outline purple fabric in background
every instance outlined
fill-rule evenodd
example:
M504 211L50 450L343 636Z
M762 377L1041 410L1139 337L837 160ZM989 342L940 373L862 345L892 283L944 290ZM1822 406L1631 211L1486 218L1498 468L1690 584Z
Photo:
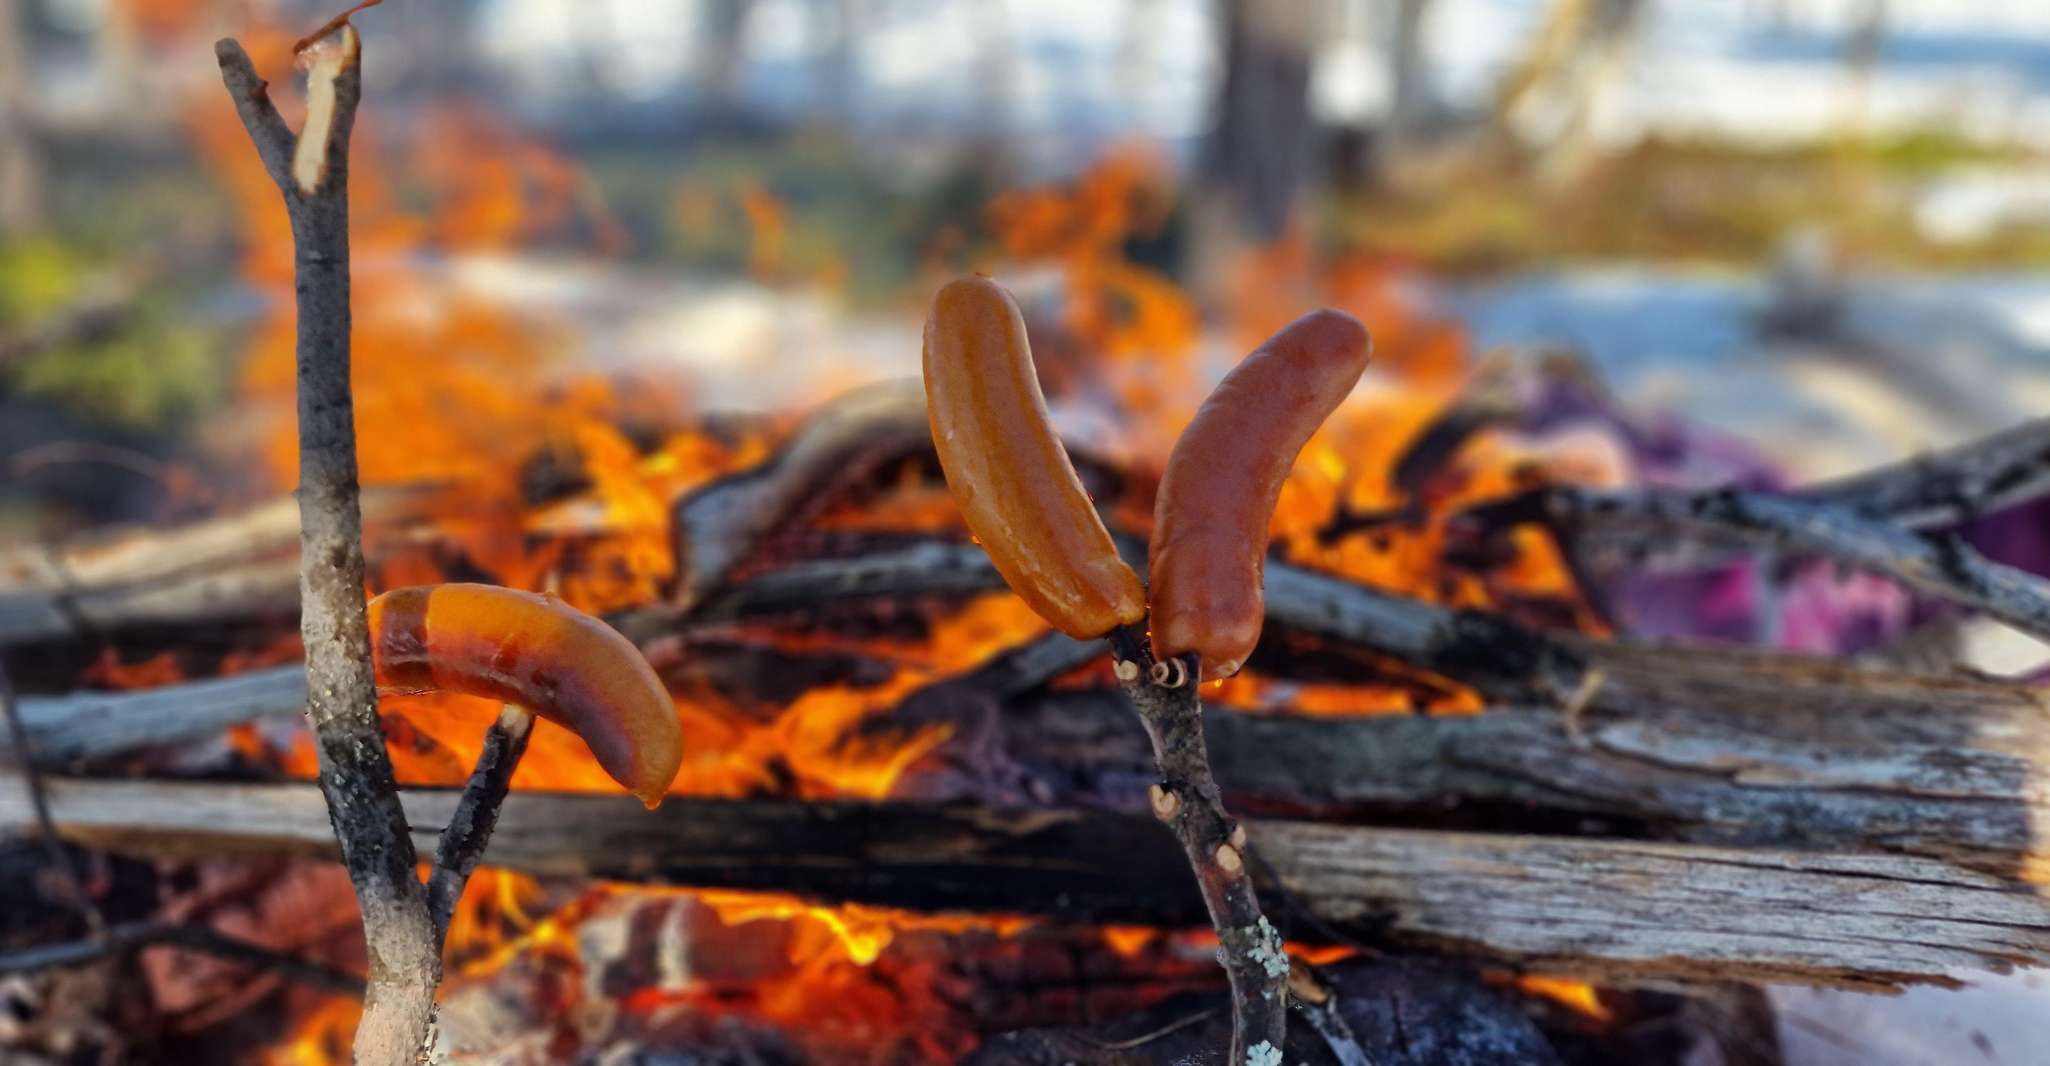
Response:
M1627 566L1608 575L1607 599L1624 634L1643 638L1693 640L1761 646L1819 654L1849 654L1900 638L1914 625L1944 610L1884 578L1843 570L1829 561L1752 554L1739 561L1706 569L1657 571ZM1530 402L1516 429L1536 438L1597 427L1619 442L1631 461L1635 483L1668 488L1734 487L1754 491L1786 491L1789 481L1768 459L1740 438L1667 416L1635 418L1620 411L1613 401L1568 376L1538 375L1519 383ZM2050 530L2039 507L1976 522L1969 534L1974 544L2000 559L2042 572L2050 569Z

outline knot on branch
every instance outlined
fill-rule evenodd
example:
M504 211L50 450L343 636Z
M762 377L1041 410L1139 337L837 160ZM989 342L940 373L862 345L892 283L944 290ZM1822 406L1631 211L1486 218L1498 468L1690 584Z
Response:
M1153 663L1150 673L1150 679L1155 685L1172 689L1179 689L1189 682L1190 670L1183 660L1178 657Z

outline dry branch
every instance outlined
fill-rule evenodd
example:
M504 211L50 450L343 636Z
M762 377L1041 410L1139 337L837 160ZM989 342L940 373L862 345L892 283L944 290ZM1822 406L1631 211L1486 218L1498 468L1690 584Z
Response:
M264 946L202 926L157 922L135 922L110 927L90 939L0 953L0 974L24 973L91 962L160 945L176 947L275 972L323 990L346 995L363 995L363 979L340 969Z
M1796 495L1809 503L1843 509L1917 530L1950 526L2050 495L2050 418L2031 422L1939 452L1915 457L1807 487Z
M365 581L350 365L351 294L348 219L348 148L361 89L360 38L345 20L310 65L306 127L295 137L280 116L241 45L225 38L215 46L225 85L266 169L280 190L291 226L295 252L299 458L301 629L307 656L308 706L318 744L321 780L335 836L360 902L371 967L365 1007L353 1050L357 1063L412 1063L427 1043L441 964L423 887L414 872L416 853L400 804L377 710L363 592Z
M1252 845L1309 915L1345 934L1459 952L1617 983L1650 978L1787 980L1870 988L1953 982L1958 972L2050 963L2050 902L2027 886L1929 858L1870 852L1820 855L1778 850L1349 827L1255 820L1247 823ZM787 891L806 896L941 911L1020 912L1074 920L1139 922L1199 928L1206 918L1175 840L1149 817L1075 811L674 799L647 816L628 797L514 793L501 811L492 862L531 872L694 886ZM318 794L310 787L54 779L49 790L59 831L82 844L138 854L331 853L334 846ZM452 815L456 793L409 790L404 797L414 827L437 826ZM0 827L29 818L12 781L0 781ZM431 829L418 828L420 846L431 846Z
M62 544L25 546L0 551L0 646L84 636L141 625L221 622L294 615L298 608L298 503L287 497L234 513L166 530L144 527L103 530ZM365 490L361 501L365 523L391 527L425 516L429 500L442 491L437 485L419 485Z
M493 833L513 776L530 740L535 715L524 708L507 705L488 729L473 771L436 845L434 866L428 882L428 903L438 946L445 938L454 910L472 873L479 864Z
M826 509L844 493L893 463L931 449L923 392L916 382L893 382L860 389L841 397L811 416L773 459L739 475L720 479L679 500L672 513L679 578L672 599L686 608L695 606L756 556L770 549L777 534L798 526Z
M83 692L53 697L27 697L19 703L24 726L39 766L58 768L147 748L203 740L241 722L303 713L307 700L305 665L291 664L234 675L143 690L120 692Z
M1204 729L1199 660L1194 655L1155 664L1144 627L1123 626L1112 632L1110 640L1121 685L1149 739L1159 780L1149 788L1151 813L1172 831L1193 874L1220 945L1218 957L1229 979L1233 1023L1230 1062L1245 1061L1250 1049L1280 1049L1286 1040L1288 963L1278 932L1261 912L1243 828L1227 811L1213 774ZM1167 668L1158 677L1153 667Z
M106 922L98 906L85 886L85 878L75 858L60 842L42 784L42 772L37 763L11 681L4 667L0 664L0 717L4 717L7 737L12 749L11 756L34 818L34 827L43 842L49 869L57 874L69 904L78 910L88 929L97 937L104 937Z
M1470 528L1491 533L1522 524L1540 523L1551 527L1564 545L1587 533L1624 534L1646 544L1675 536L1732 540L1817 555L1886 576L1931 595L1986 614L2043 639L2050 639L2050 583L2023 570L1992 561L1953 537L1931 537L1842 509L1794 498L1725 489L1703 492L1651 489L1600 491L1560 486L1534 490L1471 508L1459 520Z

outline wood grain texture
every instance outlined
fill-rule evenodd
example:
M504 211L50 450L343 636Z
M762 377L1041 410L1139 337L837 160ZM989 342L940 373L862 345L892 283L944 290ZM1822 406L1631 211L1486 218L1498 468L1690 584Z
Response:
M1266 884L1318 919L1350 934L1617 982L1675 979L1782 980L1866 988L1949 982L1973 971L2050 963L2050 904L2032 887L1937 859L1875 852L1835 853L1375 828L1254 819L1246 823L1253 851L1279 878ZM674 799L645 816L630 797L514 792L502 810L487 861L532 872L693 886L780 890L814 898L947 911L988 911L1201 927L1207 920L1174 837L1148 816L1068 810ZM331 854L334 844L317 791L310 786L55 779L48 781L54 819L71 840L138 854ZM408 790L405 811L422 848L455 808L455 792ZM0 827L19 826L30 816L17 779L0 777ZM1286 929L1296 913L1284 904L1275 918ZM1312 928L1297 923L1293 936L1315 940Z

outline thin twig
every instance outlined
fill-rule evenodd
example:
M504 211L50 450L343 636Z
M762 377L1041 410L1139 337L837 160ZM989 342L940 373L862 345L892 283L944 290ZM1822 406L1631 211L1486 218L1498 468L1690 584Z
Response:
M301 629L307 656L308 708L318 743L321 782L342 855L360 901L371 968L365 1006L353 1049L357 1063L396 1066L414 1062L427 1043L440 967L439 949L380 725L365 610L361 519L350 369L351 294L348 225L348 147L361 91L360 39L344 20L335 52L313 67L308 125L298 145L239 43L226 38L215 45L224 83L267 170L280 190L292 229L295 250L301 542ZM315 166L295 169L295 155Z
M94 938L104 937L106 930L105 918L85 885L85 878L72 853L61 840L51 813L32 745L21 716L11 681L4 664L0 664L0 713L4 713L15 757L52 870L61 875L70 904L78 910Z
M1937 453L1917 456L1804 488L1797 495L1810 503L1841 508L1914 529L1950 526L2050 495L2050 419L2038 419Z
M1104 1041L1085 1034L1075 1034L1076 1039L1100 1050L1113 1051L1133 1050L1150 1044L1174 1033L1206 1021L1218 1012L1213 1008L1197 1012L1134 1037L1115 1041Z
M534 717L528 709L507 703L487 732L483 748L451 818L440 838L433 871L428 884L429 907L437 942L444 940L455 908L490 839L513 775L530 740Z
M1229 977L1233 1015L1233 1035L1229 1063L1268 1066L1279 1062L1285 1036L1289 963L1279 935L1261 912L1248 866L1246 835L1226 812L1211 770L1201 717L1200 668L1194 656L1169 661L1180 669L1161 672L1171 684L1155 682L1152 658L1143 628L1128 625L1113 631L1110 638L1119 680L1149 734L1161 780L1151 790L1153 814L1173 830L1192 869L1220 943L1219 958Z
M1289 985L1295 1010L1306 1018L1341 1066L1376 1066L1344 1016L1339 999L1328 980L1314 968L1294 960L1289 977Z
M1626 531L1637 536L1683 536L1721 538L1821 556L1895 579L1908 586L1990 616L2038 637L2050 639L2050 583L2019 569L1990 560L1952 536L1929 537L1836 507L1785 497L1726 489L1701 492L1655 489L1599 491L1560 486L1534 490L1469 509L1457 521L1491 534L1517 524L1542 523L1564 541L1588 532Z
M345 970L279 951L201 926L161 922L135 922L111 926L95 938L0 953L0 974L22 973L85 963L157 945L173 946L276 971L282 976L331 992L361 996L364 992L364 979Z
M311 33L294 42L292 49L293 54L297 55L346 26L354 15L381 4L384 0L360 0L362 1L335 16Z

